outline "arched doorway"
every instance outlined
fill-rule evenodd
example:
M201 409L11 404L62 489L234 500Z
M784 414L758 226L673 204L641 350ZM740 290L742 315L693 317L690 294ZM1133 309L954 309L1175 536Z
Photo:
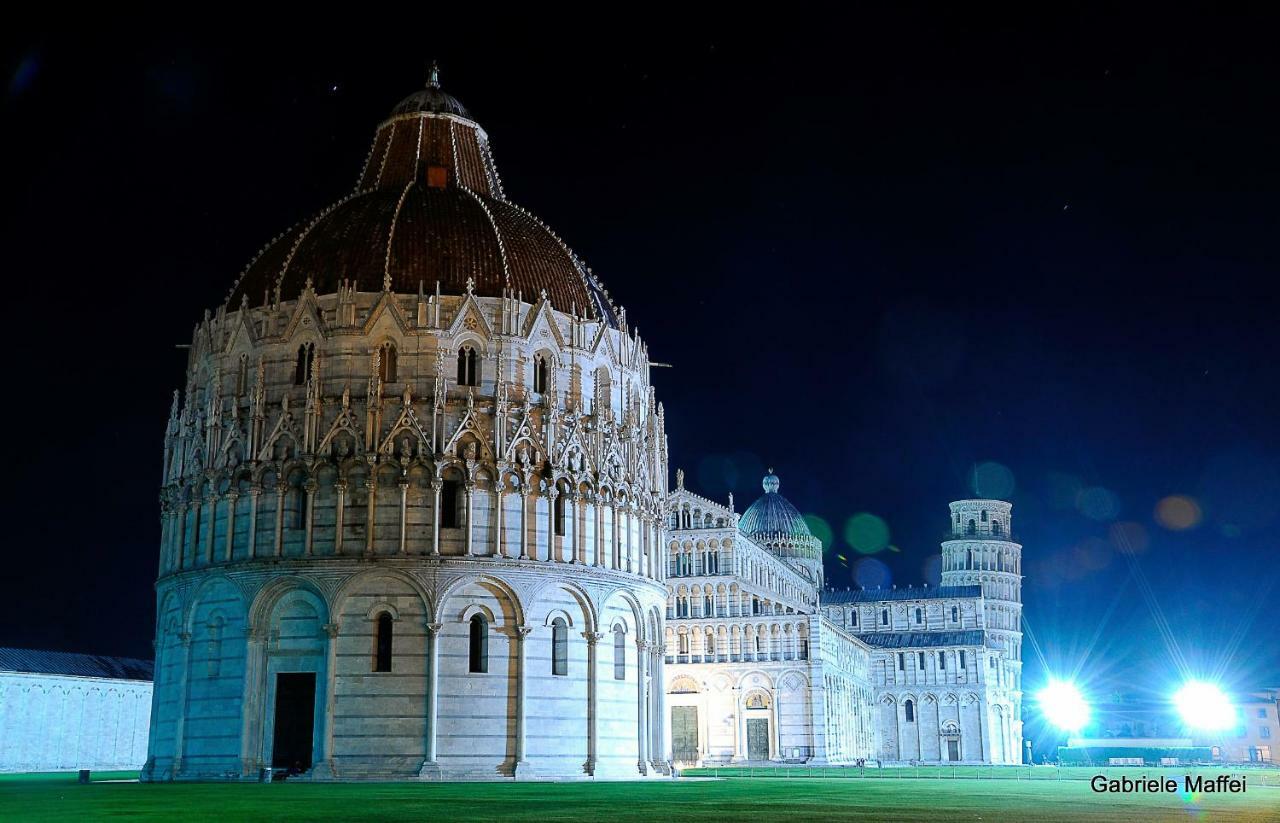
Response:
M770 759L771 755L770 713L771 705L769 694L758 690L748 694L743 703L745 723L747 759L753 761Z

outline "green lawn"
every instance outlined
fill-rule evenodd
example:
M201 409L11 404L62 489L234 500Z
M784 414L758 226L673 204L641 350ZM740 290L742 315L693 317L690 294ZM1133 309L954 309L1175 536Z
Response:
M733 820L808 821L853 820L879 821L962 820L1011 821L1162 821L1182 819L1237 821L1274 821L1280 818L1280 789L1258 787L1242 795L1204 796L1191 801L1178 796L1095 796L1086 781L839 779L740 779L599 783L537 783L199 784L75 783L75 775L10 777L0 782L0 821L47 820L261 820L636 821L712 821Z

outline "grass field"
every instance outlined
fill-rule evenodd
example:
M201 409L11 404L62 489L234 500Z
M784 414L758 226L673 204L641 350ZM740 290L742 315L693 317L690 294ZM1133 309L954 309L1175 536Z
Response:
M1086 781L1057 781L849 779L689 779L635 783L536 783L200 784L76 783L75 775L29 775L0 778L0 821L48 820L251 820L646 821L794 820L799 821L863 820L884 822L932 820L1051 821L1163 821L1174 820L1275 821L1280 819L1280 789L1251 787L1247 794L1198 797L1094 795Z

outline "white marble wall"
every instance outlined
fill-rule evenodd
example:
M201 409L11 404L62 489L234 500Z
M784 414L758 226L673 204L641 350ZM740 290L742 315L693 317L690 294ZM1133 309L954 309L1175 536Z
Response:
M146 759L152 691L152 682L55 675L0 672L0 772L53 771L79 769L139 769Z

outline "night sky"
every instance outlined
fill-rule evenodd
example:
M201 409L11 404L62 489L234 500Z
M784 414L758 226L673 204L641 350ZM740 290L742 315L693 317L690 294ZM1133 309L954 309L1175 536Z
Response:
M827 572L833 586L934 583L948 501L977 493L1010 498L1024 551L1027 690L1052 672L1079 675L1089 688L1166 691L1185 674L1219 677L1232 687L1280 685L1280 635L1276 631L1280 481L1277 314L1280 70L1275 18L1172 18L1167 7L1158 18L1033 20L919 12L790 25L659 19L582 26L428 18L348 24L325 34L292 30L153 34L126 27L71 35L9 30L0 66L7 470L0 645L150 657L163 429L194 322L220 301L249 257L271 237L351 190L378 121L439 62L444 89L462 99L489 133L508 196L546 220L591 265L649 343L658 395L666 405L672 468L684 467L689 487L717 500L734 491L740 512L759 495L763 469L775 467L785 496L829 530Z

